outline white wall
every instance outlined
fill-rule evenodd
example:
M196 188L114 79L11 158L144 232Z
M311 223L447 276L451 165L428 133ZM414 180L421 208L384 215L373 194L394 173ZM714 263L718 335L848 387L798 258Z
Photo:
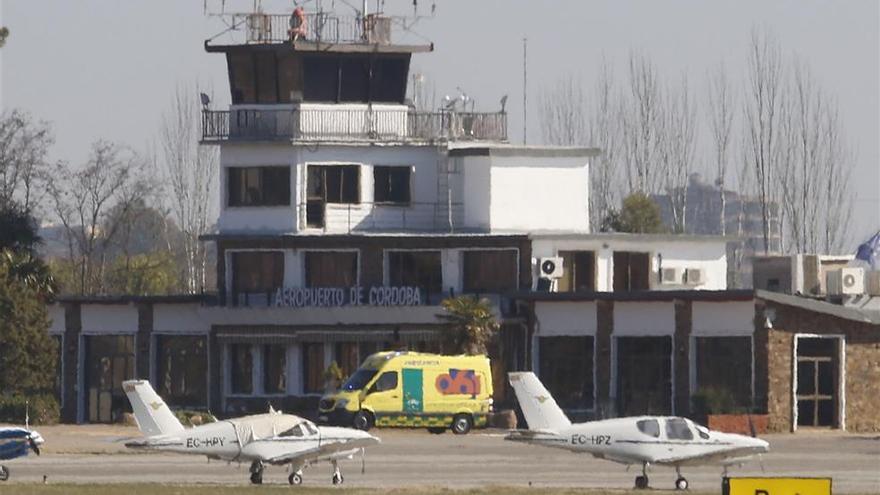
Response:
M692 307L692 336L751 336L754 332L755 306L753 301L729 301L727 302L693 302Z
M538 325L537 337L554 336L579 336L590 335L595 336L597 332L597 303L592 302L535 302L535 308L536 318Z
M104 334L136 333L138 325L138 315L137 308L132 304L82 304L81 309L82 333L87 334L106 333Z
M614 325L613 336L656 336L673 335L675 330L675 307L673 302L655 302L651 301L623 302L617 301L614 305Z
M548 231L589 232L589 168L585 157L553 157L491 156L491 228L495 231L529 232Z
M54 303L56 304L51 304L47 307L48 315L50 321L49 334L63 334L65 330L65 314L64 307L60 304Z
M165 333L208 333L210 330L210 324L201 317L199 303L189 303L187 304L155 304L153 308L153 321L154 331Z
M613 252L620 251L649 252L651 256L651 271L650 284L652 290L727 290L727 272L726 241L721 238L717 240L697 239L682 236L678 239L665 235L656 236L617 234L599 234L580 236L565 236L543 235L539 233L532 235L532 257L537 258L557 256L560 251L581 250L596 252L597 291L613 291ZM697 268L704 270L704 284L696 285L676 284L672 285L660 284L657 276L661 258L663 268L677 267L682 269Z
M491 202L492 198L491 177L491 159L487 156L452 157L463 171L464 177L463 191L464 201L464 225L465 229L488 231L491 226Z

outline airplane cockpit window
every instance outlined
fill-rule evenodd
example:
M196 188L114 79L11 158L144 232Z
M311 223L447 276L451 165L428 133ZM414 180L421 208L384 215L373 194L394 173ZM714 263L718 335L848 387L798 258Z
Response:
M278 437L303 437L305 431L302 424L299 424L281 433Z
M637 421L637 427L639 431L647 435L654 437L660 437L660 431L659 422L655 419L648 419L646 420L641 420Z
M304 422L303 424L309 435L314 435L318 434L318 431L314 424L310 422Z
M666 434L668 439L683 440L693 440L693 434L686 421L680 418L672 418L666 420Z
M695 427L701 439L705 439L706 440L710 439L709 430L705 427L701 425L695 425Z

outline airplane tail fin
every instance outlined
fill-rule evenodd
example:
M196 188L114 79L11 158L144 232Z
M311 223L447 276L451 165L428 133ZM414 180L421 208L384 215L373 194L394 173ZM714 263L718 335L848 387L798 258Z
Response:
M517 398L530 430L557 430L571 425L570 421L534 373L530 372L511 372L508 378Z
M154 390L147 380L131 380L123 382L123 388L130 402L141 433L146 436L180 433L185 429L161 398Z

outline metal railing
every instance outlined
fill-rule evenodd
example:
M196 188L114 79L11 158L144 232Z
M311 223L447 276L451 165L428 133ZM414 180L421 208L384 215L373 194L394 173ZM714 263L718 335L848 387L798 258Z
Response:
M202 122L202 142L295 140L306 141L420 141L444 140L507 141L507 115L503 112L484 113L472 112L427 112L407 111L399 109L377 110L368 107L364 109L331 109L325 108L204 110Z
M324 13L306 13L305 35L301 40L328 43L344 43L391 44L392 17L369 16L365 19L358 16L340 16ZM289 30L291 26L291 15L252 13L241 16L237 22L243 24L246 34L246 44L281 43L290 41Z

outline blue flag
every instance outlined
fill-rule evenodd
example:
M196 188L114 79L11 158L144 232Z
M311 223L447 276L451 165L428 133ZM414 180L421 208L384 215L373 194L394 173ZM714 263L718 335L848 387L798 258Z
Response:
M880 231L879 231L864 243L859 246L855 258L867 262L870 266L872 270L880 269Z

